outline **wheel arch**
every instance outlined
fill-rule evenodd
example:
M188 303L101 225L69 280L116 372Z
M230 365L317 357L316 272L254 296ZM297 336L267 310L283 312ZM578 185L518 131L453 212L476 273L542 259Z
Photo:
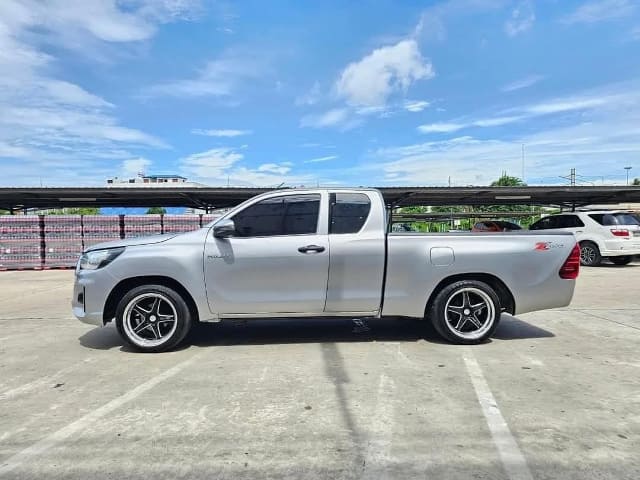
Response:
M514 314L516 310L515 300L513 294L503 281L494 275L486 273L463 273L449 276L441 280L431 293L425 307L425 315L429 310L438 294L447 286L458 281L465 280L474 280L483 282L490 286L495 292L499 299L500 305L502 311L510 314Z
M137 276L125 279L119 282L111 291L106 299L103 311L103 325L114 319L118 303L123 296L129 291L134 288L145 285L161 285L172 289L179 293L187 304L194 322L199 321L199 315L197 306L192 296L184 286L179 282L172 278L164 276Z
M595 237L587 236L585 237L581 237L580 241L579 239L577 244L581 245L586 242L588 242L594 244L598 248L599 252L601 252L606 249L605 248L604 244L601 239Z

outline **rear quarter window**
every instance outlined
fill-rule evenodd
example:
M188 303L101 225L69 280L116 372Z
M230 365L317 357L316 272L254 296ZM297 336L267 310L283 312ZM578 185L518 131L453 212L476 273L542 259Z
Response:
M599 224L604 226L627 225L640 225L640 221L633 214L623 213L606 213L604 214L589 214L589 217L595 221Z
M371 205L370 199L367 195L359 193L336 193L331 195L331 205L329 233L334 234L356 233L360 231L369 216Z

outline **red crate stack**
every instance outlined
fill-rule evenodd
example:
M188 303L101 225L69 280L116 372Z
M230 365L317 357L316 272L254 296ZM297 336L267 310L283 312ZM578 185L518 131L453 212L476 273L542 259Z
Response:
M217 214L203 214L202 217L202 226L204 226L214 220L218 219L221 215Z
M96 244L108 241L116 240L120 239L120 219L118 215L85 215L82 217L83 227L83 245L85 249Z
M38 216L34 215L28 215L12 216L6 215L0 217L0 269L26 269L41 268L42 264L41 251L40 220Z
M125 238L145 236L148 235L160 234L162 229L161 220L161 215L149 214L147 215L130 215L125 216Z
M200 219L199 215L164 215L163 221L164 229L164 233L178 233L196 230L200 227Z
M50 215L44 217L45 246L44 259L44 268L59 268L74 267L83 250L82 233L82 224L80 215Z

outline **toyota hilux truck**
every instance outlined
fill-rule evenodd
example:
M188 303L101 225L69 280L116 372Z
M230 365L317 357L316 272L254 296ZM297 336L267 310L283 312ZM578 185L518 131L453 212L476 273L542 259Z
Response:
M77 264L72 305L74 314L83 322L102 326L114 320L122 339L140 351L159 352L173 348L183 341L196 322L215 322L224 319L247 319L295 317L411 317L429 320L442 337L456 344L475 344L485 341L496 330L502 313L515 314L567 306L572 298L580 263L580 251L572 232L442 233L393 233L389 227L391 216L380 192L374 189L287 189L262 194L241 204L204 228L186 233L127 239L99 244L86 249Z

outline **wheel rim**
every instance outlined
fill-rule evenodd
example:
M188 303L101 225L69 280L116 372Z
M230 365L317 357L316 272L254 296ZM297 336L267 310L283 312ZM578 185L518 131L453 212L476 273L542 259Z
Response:
M124 318L123 325L128 338L137 345L145 347L152 347L160 345L167 341L174 333L177 327L177 312L172 302L164 295L157 293L146 293L137 296L128 303L124 311Z
M583 264L590 264L594 263L596 257L596 253L594 249L592 247L588 246L583 246L585 247L581 247L581 251L580 256Z
M450 296L445 306L445 317L447 326L455 335L465 339L472 340L480 338L492 327L495 317L495 306L493 301L487 293L477 288L467 287L458 290Z

